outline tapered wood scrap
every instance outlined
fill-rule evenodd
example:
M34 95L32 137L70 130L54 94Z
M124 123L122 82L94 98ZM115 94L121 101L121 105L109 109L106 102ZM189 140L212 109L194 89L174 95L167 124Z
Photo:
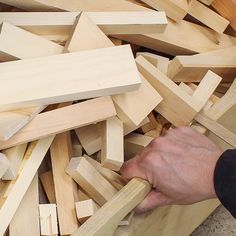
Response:
M150 144L153 139L154 138L144 135L143 135L136 133L131 133L125 137L124 145L125 149L125 154L126 160L134 157L138 152L142 150L149 144Z
M60 10L71 11L83 11L81 10L90 11L124 11L122 10L131 11L142 11L149 10L141 6L122 0L96 0L91 2L87 0L78 1L76 0L71 0L69 5L67 0L57 0L56 2L52 0L27 0L23 2L15 0L2 0L3 3L17 7L23 9L30 11L56 11Z
M40 204L39 207L40 219L40 223L41 235L45 236L48 235L56 235L58 234L58 230L57 213L57 209L56 204Z
M225 1L218 0L214 0L211 6L224 17L230 21L231 25L235 31L236 29L236 18L235 14L236 10L236 5L234 0L223 0Z
M42 113L38 115L28 124L11 138L7 141L3 142L0 142L0 149L4 149L20 144L39 139L46 136L59 133L70 130L104 120L111 117L116 115L115 108L112 101L110 97L101 97L103 98L98 98L65 107Z
M144 2L149 5L155 9L159 11L162 10L166 12L167 16L177 22L181 21L187 14L188 8L187 0L181 0L177 1L171 0L141 0Z
M223 33L229 24L230 22L217 13L198 1L196 0L190 0L188 6L188 13L199 21L219 33Z
M89 219L78 229L71 236L80 236L84 235L91 236L98 236L102 235L107 236L113 235L118 225L123 218L141 202L150 191L151 187L149 183L143 180L133 179L120 191L109 201L102 207L98 210L96 214Z
M52 171L48 171L48 172L43 173L39 176L40 178L40 180L43 186L43 188L46 194L49 201L49 203L56 203L55 191L55 187L53 178L53 174Z
M1 196L0 203L1 201L0 216L0 235L3 235L18 208L20 203L24 196L34 177L40 165L50 146L55 136L50 136L46 138L32 143L31 143L27 150L23 160L24 164L21 171L16 180L9 181L6 187L6 191L1 191Z
M136 126L140 124L155 107L162 101L162 97L160 95L147 80L144 76L140 75L141 79L142 79L142 83L139 89L138 90L119 95L116 95L112 96L112 98L117 109L117 116L126 124L128 120L136 125ZM126 119L123 118L125 115Z
M169 20L166 28L164 32L160 34L156 33L157 34L127 35L115 35L115 37L126 41L132 43L161 52L169 54L174 56L179 55L186 55L196 53L201 53L219 49L226 48L231 46L235 46L235 41L236 41L234 37L223 34L216 33L216 32L203 26L196 24L183 20L177 24Z
M36 174L30 185L23 198L9 226L9 234L13 236L17 236L21 235L28 236L33 236L31 235L39 236L40 234L39 219L39 211L38 207L39 203L38 180L38 174Z
M82 12L76 19L72 29L71 34L65 46L65 50L69 52L74 52L78 51L95 49L100 48L111 47L115 45L112 42L101 30L90 18L85 12Z
M118 171L120 169L124 162L124 148L123 139L124 135L123 130L123 122L116 117L112 117L101 123L102 142L101 155L101 162L104 167L114 170Z
M125 180L118 174L116 172L104 167L97 161L88 156L84 156L84 157L96 170L112 184L115 188L119 190L123 188L125 184Z
M99 49L80 52L40 58L17 61L0 64L0 81L3 89L0 89L1 97L0 110L4 110L15 107L32 105L37 104L46 104L57 103L88 98L117 94L131 91L139 88L141 82L133 57L129 44L122 46ZM13 83L16 85L13 87L6 89ZM14 80L17 73L18 79ZM29 66L32 70L26 70ZM96 85L99 80L99 86ZM51 87L55 88L52 91Z
M186 93L165 75L156 68L141 56L135 59L139 70L152 85L160 94L163 98L163 101L157 106L155 110L163 116L169 121L176 126L186 125L189 124L199 109L199 103L194 99ZM175 108L178 107L178 109Z
M10 163L6 156L2 153L0 153L0 180L2 177L7 171L10 166Z
M23 159L27 146L27 144L22 144L2 151L6 156L8 160L10 165L8 169L2 177L3 180L13 180L17 178L17 175L20 168L21 163Z
M77 136L81 143L81 144L88 155L91 155L95 153L100 150L101 150L101 134L99 126L99 124L91 124L91 125L79 128L75 130Z
M117 191L92 165L83 157L78 157L80 158L72 158L69 164L66 169L66 171L88 194L91 198L101 206L105 204L105 202L110 200L114 195Z
M74 204L76 199L74 194L77 194L77 187L74 181L65 173L65 169L70 162L71 154L71 145L69 137L70 137L69 132L65 132L67 133L62 133L57 135L54 140L50 148L50 150L52 165L53 178L55 189L55 194L58 213L59 226L60 234L63 235L67 235L72 234L77 227L78 227L75 208Z
M10 24L6 22L3 22L0 29L0 60L7 61L13 60L20 59L32 58L36 56L39 57L53 55L62 53L63 47L44 38L31 33L25 30Z
M178 82L199 82L204 76L208 70L213 70L212 71L220 76L226 81L232 81L236 74L236 56L234 55L228 57L218 56L214 56L202 55L201 57L189 56L178 56L173 59L169 64L168 71L168 75L173 81Z
M87 219L96 213L99 208L97 204L91 199L87 199L89 200L80 201L75 203L76 210L77 216L78 219L80 223L84 223Z

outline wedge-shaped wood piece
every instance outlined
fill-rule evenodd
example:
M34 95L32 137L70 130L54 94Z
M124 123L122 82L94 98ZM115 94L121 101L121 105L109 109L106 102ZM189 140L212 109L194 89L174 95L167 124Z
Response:
M214 0L211 6L221 15L230 21L231 25L235 31L236 29L236 14L235 16L236 9L236 5L234 0L223 0L225 1L218 0Z
M116 117L112 117L101 123L102 142L101 155L101 162L104 167L117 171L119 171L124 162L124 146L123 141L124 137L123 130L123 122Z
M184 55L196 53L201 53L219 49L226 48L231 46L235 46L235 38L224 34L219 34L212 30L200 25L196 24L183 20L179 23L175 23L169 20L168 25L163 33L159 34L157 33L153 34L131 35L115 35L115 37L138 45L175 56L178 55Z
M92 199L87 199L89 200L80 201L75 203L76 210L77 216L78 219L80 223L84 223L87 219L96 213L98 209L99 209L97 205Z
M140 72L152 85L160 94L163 98L163 101L157 106L155 110L176 126L186 125L189 124L196 114L199 108L199 103L189 95L186 93L165 75L156 68L150 63L141 56L139 56L136 60L137 65Z
M162 97L160 95L147 80L144 76L140 75L142 82L142 83L139 89L135 91L130 92L123 94L111 96L117 109L117 115L122 121L124 115L127 119L123 121L126 123L125 121L128 120L135 125L139 125L156 106L162 101Z
M130 46L129 45L114 47L60 55L41 58L24 60L0 64L0 78L1 87L0 91L1 95L0 109L4 110L15 107L39 104L47 104L64 102L74 100L110 95L122 93L137 89L140 85L141 81L135 64ZM14 82L14 88L10 85ZM29 66L32 69L28 70ZM15 78L17 75L17 81Z
M115 12L105 12L86 12L93 22L99 26L103 30L105 34L109 35L114 34L128 34L155 33L162 33L165 29L167 25L167 20L166 16L164 12L148 11L129 12L125 11ZM68 38L68 34L70 33L71 27L74 23L76 18L81 12L48 12L28 13L24 12L23 14L19 12L13 14L4 12L5 13L0 13L0 23L6 21L21 27L39 35L57 35L58 39L62 37Z
M103 32L90 18L85 12L82 12L76 19L70 36L65 46L65 50L69 52L73 52L93 49L111 47L115 45L112 42Z
M36 174L22 200L9 226L9 234L13 236L23 235L25 236L40 235L39 216L39 208L38 210L39 200L38 179L38 174Z
M2 178L10 166L10 163L6 156L2 153L0 153L0 179Z
M58 225L57 218L57 209L55 204L39 204L40 222L41 235L57 235L58 233L58 228L57 223Z
M151 190L151 187L149 183L143 180L133 179L120 191L109 201L102 207L98 210L96 214L89 219L77 230L71 236L81 236L85 235L90 236L101 236L99 235L109 236L113 235L117 227L121 220L141 202Z
M13 180L17 178L17 175L20 168L21 163L23 159L27 146L27 144L23 144L4 150L3 151L3 152L6 156L8 160L10 163L10 165L8 169L1 179L5 180Z
M18 208L20 203L24 196L34 177L40 165L50 146L55 136L51 136L44 139L31 143L25 155L23 160L24 164L21 171L16 180L10 181L7 186L6 192L2 191L1 194L1 201L0 199L1 204L0 211L0 235L3 235Z
M124 145L125 149L125 156L126 160L127 160L134 157L137 153L143 149L149 144L150 144L153 139L153 138L148 136L136 133L131 133L125 137Z
M52 171L47 171L49 172L46 172L40 175L40 180L43 186L43 188L46 194L49 201L49 203L56 203L55 190L54 182L53 178L53 174Z
M57 135L54 140L50 148L50 152L51 156L53 177L55 189L55 194L58 213L59 226L60 234L63 235L67 235L72 234L74 230L78 227L76 215L75 205L74 204L76 200L73 194L77 191L77 187L74 181L65 173L65 169L70 162L71 152L71 147L69 131L65 133L62 133Z
M217 13L198 1L196 0L190 0L188 7L188 13L199 21L219 33L223 33L229 24L230 22Z
M124 0L93 0L92 2L87 0L81 0L79 1L75 0L71 0L69 5L67 0L56 0L58 1L50 0L26 0L22 1L14 0L2 0L3 3L7 4L23 9L30 11L56 11L60 10L73 11L83 11L81 10L88 11L136 11L141 10L139 11L150 10L148 9L143 7L126 1Z
M144 2L149 5L153 8L159 11L162 10L166 12L167 16L177 22L181 21L187 14L188 9L188 5L187 0L177 0L179 1L171 0L141 0Z
M232 81L236 74L236 56L232 54L233 55L228 57L220 56L201 55L194 57L196 56L178 56L173 59L169 64L168 71L168 77L172 79L173 81L178 82L199 82L204 76L209 69L214 72L220 76L226 81Z
M20 59L32 58L36 56L39 57L48 56L62 53L63 47L44 38L31 33L27 31L15 26L5 22L3 22L0 29L0 60L5 61L11 60Z
M115 108L112 101L110 97L101 97L103 98L98 98L65 107L42 113L38 115L28 124L11 138L7 141L0 143L0 149L5 149L13 146L42 138L53 134L57 134L66 131L70 130L104 120L111 117L116 115Z
M92 165L83 157L79 157L77 158L72 158L69 164L66 169L66 171L88 194L91 198L101 206L105 204L105 202L110 200L114 195L117 191Z

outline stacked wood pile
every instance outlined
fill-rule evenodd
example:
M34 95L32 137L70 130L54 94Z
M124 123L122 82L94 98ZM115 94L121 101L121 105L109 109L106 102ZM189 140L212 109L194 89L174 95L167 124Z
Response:
M236 38L234 37L236 28L236 3L232 0L151 0L90 0L24 0L1 0L0 23L0 151L0 235L20 236L57 235L103 236L108 235L151 235L189 235L220 203L216 200L207 201L189 206L179 206L163 207L142 215L136 215L131 211L143 199L150 190L150 186L145 181L134 179L127 184L119 174L119 170L123 163L145 147L155 138L163 134L171 127L190 125L198 131L208 136L224 150L228 148L236 147L236 127L235 123L236 107Z

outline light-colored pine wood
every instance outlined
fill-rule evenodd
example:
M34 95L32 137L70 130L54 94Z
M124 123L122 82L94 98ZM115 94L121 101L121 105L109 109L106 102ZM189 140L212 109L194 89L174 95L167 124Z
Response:
M54 204L39 204L40 222L41 235L44 236L49 235L54 236L58 235L57 209L56 205Z
M111 47L115 45L112 42L103 32L89 17L85 12L82 12L76 19L73 28L65 46L65 50L69 52L73 52L85 50L89 50L93 49Z
M58 213L59 226L59 230L61 235L68 235L73 233L78 226L77 222L75 206L75 198L74 193L77 192L77 187L73 180L65 172L65 170L70 161L71 153L71 149L70 136L69 132L65 132L67 133L62 133L57 135L54 140L50 148L50 151L52 164L53 180L55 188L55 194Z
M164 11L165 11L168 17L177 22L181 21L187 14L188 9L188 5L187 0L177 0L179 1L171 0L141 0L153 8L159 11L163 10Z
M32 58L36 56L40 57L58 54L62 53L63 47L44 38L36 35L29 32L6 22L3 22L0 29L0 60L5 61L20 59Z
M43 186L43 188L46 194L50 204L55 203L56 203L55 190L54 182L53 178L53 174L52 171L48 171L48 172L43 173L39 176L40 178L40 180Z
M235 31L236 29L236 18L235 14L236 10L236 5L234 0L223 0L225 1L218 0L214 0L211 6L221 15L230 21L231 25Z
M150 63L141 56L135 59L139 70L152 85L160 94L163 98L163 101L157 106L155 110L176 126L186 125L190 123L193 118L197 113L199 104L190 96L186 93L165 75L156 68ZM178 107L178 109L175 108Z
M214 0L198 0L201 2L205 4L206 5L210 6Z
M98 209L99 209L97 204L91 199L87 199L89 200L80 201L75 203L76 210L77 216L78 219L80 223L84 223L87 219L96 213Z
M0 153L0 179L2 178L10 166L10 163L6 156L2 153Z
M12 236L20 236L18 235L30 236L34 235L35 236L40 236L39 217L39 211L38 206L39 202L38 181L38 174L36 174L24 196L9 226L9 234Z
M188 13L199 21L219 33L223 33L229 24L230 22L217 13L198 1L196 0L190 0L188 6Z
M72 147L72 155L75 157L82 156L83 151L83 147L79 144L73 144Z
M88 155L91 155L101 150L101 134L99 126L99 124L92 124L87 126L79 128L75 130L77 136L81 143L81 144Z
M83 157L80 157L76 158L72 158L69 164L66 169L66 173L70 175L86 192L91 198L101 206L105 204L105 202L110 200L114 195L117 191L92 165Z
M116 95L112 96L115 106L117 108L117 115L126 125L127 121L127 120L137 126L138 125L142 122L153 109L162 101L162 97L160 95L147 80L144 76L140 75L142 82L142 83L139 89L135 91L129 92L124 94ZM127 117L124 120L123 116Z
M126 160L127 160L134 157L139 151L143 150L146 146L150 144L153 139L153 138L148 136L136 133L131 133L125 137L124 145L125 155Z
M143 180L133 179L119 192L109 201L102 207L98 210L96 214L89 219L77 230L71 236L85 236L83 235L92 236L98 236L102 235L107 236L113 235L118 225L123 218L141 202L150 191L151 187L149 183Z
M111 11L143 11L148 10L148 9L138 5L122 0L93 0L92 2L88 0L81 0L79 1L75 0L71 0L69 5L66 0L59 0L55 1L51 0L24 0L23 2L16 0L2 0L3 3L11 5L20 8L30 11L56 11L60 10L71 11Z
M24 60L0 64L0 79L1 85L0 94L0 110L4 110L16 107L23 106L50 104L95 97L117 94L131 91L139 88L141 82L133 57L129 44L123 46L113 47L59 55L41 58ZM18 79L14 79L17 73ZM32 69L28 70L29 66ZM96 85L99 81L99 86Z
M18 208L20 203L24 196L34 177L40 165L50 146L55 136L51 136L32 143L29 147L24 157L24 165L19 175L16 180L8 182L7 192L3 192L0 200L1 204L0 209L0 235L3 235L14 215Z
M11 138L7 141L3 142L0 142L0 149L4 149L34 140L36 140L49 135L56 134L73 129L91 124L97 122L101 121L116 115L116 112L112 101L110 97L101 97L103 98L98 98L72 105L66 107L60 108L37 115L34 119Z
M22 161L27 147L27 144L23 144L4 150L3 151L10 163L10 165L8 169L4 175L2 177L3 180L13 180L17 178L17 175Z
M202 53L214 50L235 46L235 38L224 34L219 34L212 30L202 26L183 20L177 24L169 20L166 28L164 33L158 34L159 33L153 34L131 35L115 35L115 37L126 41L138 45L175 56L178 55L185 55L197 53Z
M120 169L124 162L124 146L123 141L124 137L123 128L123 122L116 117L112 117L101 123L102 142L101 155L101 162L104 167L117 171Z
M178 82L200 82L208 70L213 70L212 71L220 76L226 81L231 81L234 79L236 72L236 56L232 54L233 55L228 57L220 56L212 56L208 55L194 56L178 56L173 59L169 64L168 71L168 75L173 81Z
M156 118L155 117L152 112L148 115L149 121L149 122L141 127L140 130L144 133L148 132L156 128L157 126Z

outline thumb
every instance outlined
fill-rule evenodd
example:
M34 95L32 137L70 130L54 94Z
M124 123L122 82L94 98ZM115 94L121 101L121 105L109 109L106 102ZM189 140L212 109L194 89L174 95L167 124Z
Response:
M142 203L138 205L135 209L135 212L139 213L143 213L153 209L154 208L159 207L157 206L162 206L171 204L172 200L171 199L160 192L154 190L153 189L143 201Z

